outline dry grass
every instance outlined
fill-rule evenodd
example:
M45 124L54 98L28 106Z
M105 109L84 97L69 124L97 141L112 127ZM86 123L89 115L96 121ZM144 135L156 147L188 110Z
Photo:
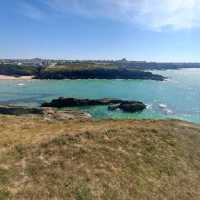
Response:
M60 72L65 71L69 71L84 70L101 69L115 69L119 68L115 65L111 64L102 64L90 63L86 63L82 62L84 63L75 63L62 65L50 66L44 69L46 70L43 71L51 71L53 72L62 71Z
M130 200L134 199L139 200L197 200L200 196L200 127L189 123L178 121L116 121L112 120L98 121L89 121L71 120L59 122L60 121L46 121L42 118L0 117L0 199L17 199L21 200L25 199L40 200L88 200L92 199L99 200Z

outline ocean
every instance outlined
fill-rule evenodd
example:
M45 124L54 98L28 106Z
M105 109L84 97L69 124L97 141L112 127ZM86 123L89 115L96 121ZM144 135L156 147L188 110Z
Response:
M74 109L80 109L89 112L93 117L98 119L102 118L125 119L163 119L174 118L193 122L200 123L200 69L182 69L178 70L153 71L153 72L168 77L167 81L137 80L0 80L0 104L7 104L29 106L39 106L42 102L51 100L61 96L79 98L118 98L126 100L138 100L143 102L147 105L147 109L143 112L131 114L132 113L124 113L120 111L108 111L106 106L101 106L78 108Z

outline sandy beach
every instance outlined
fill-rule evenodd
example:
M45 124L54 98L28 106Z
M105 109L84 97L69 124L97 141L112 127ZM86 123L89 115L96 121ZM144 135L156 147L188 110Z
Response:
M29 80L33 79L33 76L23 76L17 77L4 75L0 75L0 80Z

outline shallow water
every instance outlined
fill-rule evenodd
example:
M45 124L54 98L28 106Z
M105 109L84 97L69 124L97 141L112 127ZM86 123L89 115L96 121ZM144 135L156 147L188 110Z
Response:
M190 121L200 123L200 69L184 69L180 70L153 71L170 78L166 81L161 82L148 80L22 80L24 81L16 80L0 80L0 104L9 104L33 106L37 106L44 102L60 96L82 98L102 98L107 97L114 98L118 98L130 100L138 100L143 102L148 105L146 110L140 113L132 114L125 113L118 111L108 111L106 106L86 107L81 109L90 112L95 118L118 118L122 119L131 118L144 119L176 118Z

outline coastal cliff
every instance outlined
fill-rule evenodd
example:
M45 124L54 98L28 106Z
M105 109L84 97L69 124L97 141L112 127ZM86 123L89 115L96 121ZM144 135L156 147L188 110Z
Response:
M139 70L120 69L110 69L102 68L98 68L96 69L89 69L69 70L54 70L50 69L41 71L36 77L36 78L43 79L141 79L152 80L163 81L164 77L160 75L154 74L150 72L147 72Z
M39 70L39 68L31 66L22 66L14 64L0 64L0 75L15 76L15 77L26 76L36 76L38 74Z
M11 64L0 64L0 75L5 75L18 77L21 76L32 76L37 79L136 79L153 80L162 81L166 78L160 75L156 74L155 74L141 70L135 69L131 69L114 66L109 66L90 64L87 65L83 63L79 64L67 65L62 66L58 65L54 66L36 67L30 66L23 66Z

